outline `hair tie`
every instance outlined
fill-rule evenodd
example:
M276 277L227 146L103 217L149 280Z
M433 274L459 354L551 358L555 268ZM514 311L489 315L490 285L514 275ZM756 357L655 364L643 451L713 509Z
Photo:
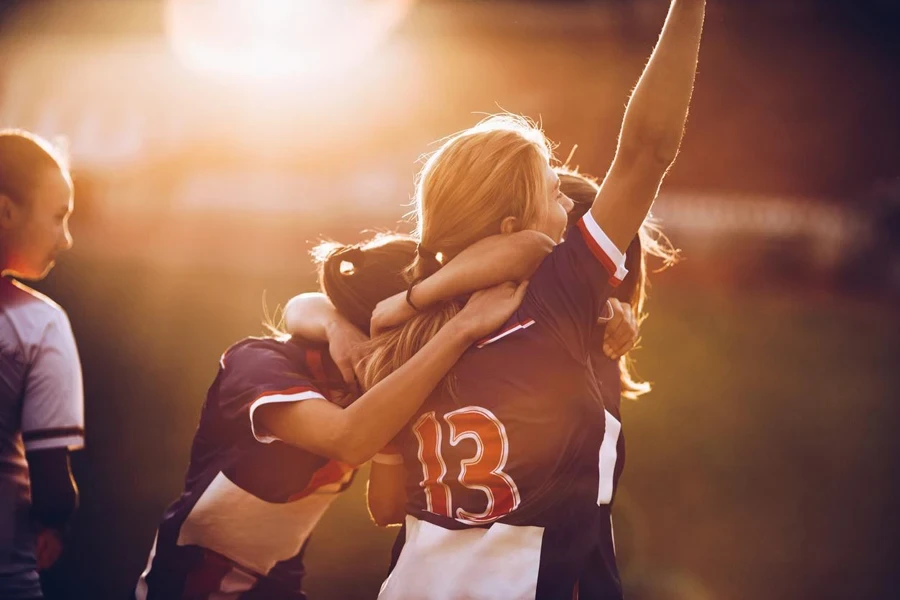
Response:
M351 245L340 249L332 255L332 259L342 262L347 262L353 264L354 269L363 268L365 261L365 253L358 245Z
M423 259L427 259L431 261L438 262L436 253L434 253L426 249L421 243L417 243L416 248L416 253L418 258Z
M406 301L410 307L414 309L416 312L420 312L420 308L415 305L412 300L411 295L413 290L416 285L425 279L424 277L420 277L415 279L409 284L406 295Z

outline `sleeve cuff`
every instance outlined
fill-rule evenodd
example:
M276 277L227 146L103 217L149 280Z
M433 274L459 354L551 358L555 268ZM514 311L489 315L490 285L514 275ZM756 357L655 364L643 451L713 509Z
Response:
M22 435L24 446L26 451L30 451L47 449L66 448L70 450L75 450L83 448L84 444L84 431L82 427L78 426L52 428L23 432Z
M405 464L401 453L377 453L372 459L373 463L382 465L395 466Z
M587 245L591 251L604 267L610 275L610 284L616 286L624 279L628 272L625 266L625 256L612 242L592 216L589 211L578 222L578 227L582 234Z
M249 416L252 435L257 441L267 444L278 440L278 438L266 432L263 427L257 427L254 418L255 411L261 406L267 404L289 402L298 402L310 399L326 399L323 395L318 392L310 390L306 391L292 393L278 392L273 392L260 396L250 405Z

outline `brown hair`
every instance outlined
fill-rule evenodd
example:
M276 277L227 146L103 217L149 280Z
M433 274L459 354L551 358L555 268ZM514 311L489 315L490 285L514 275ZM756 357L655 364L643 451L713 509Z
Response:
M18 129L0 130L0 194L4 194L17 204L28 204L31 200L31 190L39 184L42 176L49 171L59 172L71 186L71 180L65 159L49 142L27 131Z
M625 255L625 263L628 273L623 281L616 289L613 296L623 302L629 303L639 325L647 318L648 314L644 309L649 285L647 269L647 255L659 258L663 261L663 268L673 265L678 259L678 252L652 219L648 217L627 249ZM597 179L566 168L557 168L556 171L560 178L560 190L574 201L574 206L569 215L569 227L573 226L591 207L599 189ZM634 399L652 390L649 382L640 381L634 369L634 360L627 354L619 359L623 397Z
M321 291L327 295L339 313L362 331L369 332L371 318L376 305L386 298L406 289L407 283L403 273L415 256L417 243L412 237L396 234L383 234L361 244L345 245L334 242L324 242L312 250L319 269L319 282Z

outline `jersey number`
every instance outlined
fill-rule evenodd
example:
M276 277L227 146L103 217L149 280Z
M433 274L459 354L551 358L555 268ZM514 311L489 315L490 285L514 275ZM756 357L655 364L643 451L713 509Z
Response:
M490 410L480 407L469 406L443 415L449 429L449 444L456 447L464 438L474 441L476 448L475 456L460 461L458 483L466 488L483 492L487 499L486 509L479 513L459 505L454 514L451 488L444 480L448 472L446 463L441 453L443 434L443 429L433 411L422 415L416 422L413 428L419 444L418 456L423 468L423 480L419 483L425 492L428 511L438 515L454 518L464 523L476 525L492 522L514 510L520 503L519 491L513 479L503 471L508 458L509 442L505 427Z

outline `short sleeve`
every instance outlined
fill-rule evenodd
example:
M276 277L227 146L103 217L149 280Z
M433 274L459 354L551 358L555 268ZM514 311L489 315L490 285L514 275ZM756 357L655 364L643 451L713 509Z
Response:
M524 305L535 320L551 331L564 347L580 360L587 361L591 345L590 338L598 317L604 313L607 300L627 274L624 264L624 255L615 246L588 212L570 232L568 237L542 263L530 281Z
M60 309L46 325L26 376L21 420L23 441L27 451L61 448L74 450L84 446L84 410L82 372L76 345L69 321Z
M262 443L270 443L278 439L255 420L254 415L258 408L267 404L304 401L311 399L326 399L305 373L301 350L291 347L288 343L275 340L254 340L231 348L223 356L220 362L220 374L217 392L219 409L224 419L237 423L240 428L246 427L253 438Z
M405 463L400 448L393 442L391 442L375 455L372 459L373 463L392 466L401 465Z

